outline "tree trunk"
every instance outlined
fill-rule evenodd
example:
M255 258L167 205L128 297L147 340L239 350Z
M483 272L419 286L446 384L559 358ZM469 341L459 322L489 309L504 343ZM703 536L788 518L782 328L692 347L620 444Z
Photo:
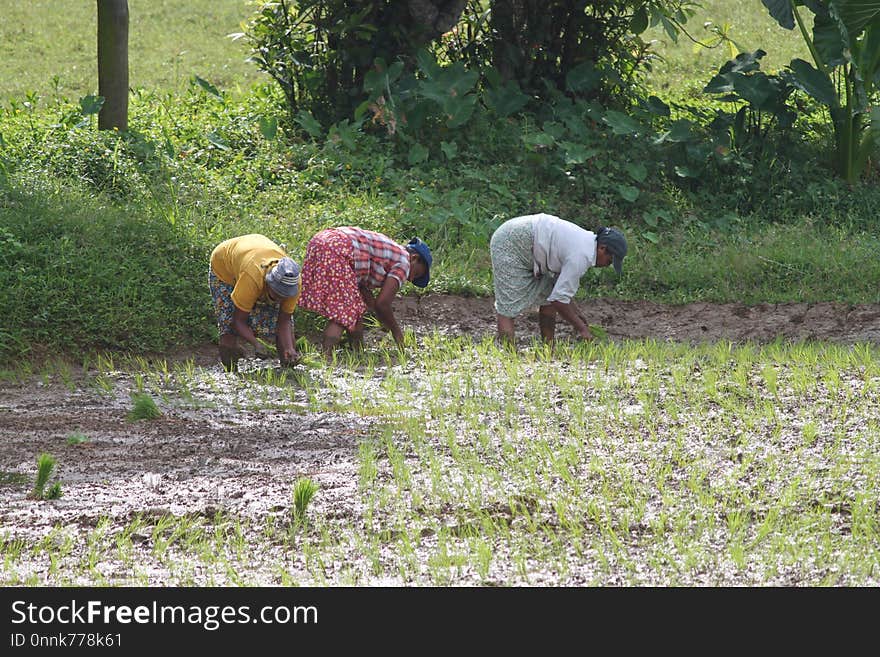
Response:
M121 131L127 130L129 86L128 57L128 39L129 17L127 0L97 0L97 46L99 94L105 99L97 120L99 129L117 129Z
M529 23L530 5L535 0L492 0L490 18L492 53L492 63L505 81L515 79L522 84L528 80L523 68L532 65L529 39L528 30L532 28Z
M409 12L414 24L422 33L425 42L432 41L451 29L457 24L467 4L467 0L408 0Z

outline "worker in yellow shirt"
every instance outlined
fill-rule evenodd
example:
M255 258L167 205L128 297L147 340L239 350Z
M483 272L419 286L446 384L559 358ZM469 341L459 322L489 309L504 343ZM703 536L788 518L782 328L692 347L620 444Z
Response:
M269 342L274 339L281 365L293 365L301 358L295 346L294 324L291 316L297 305L301 291L300 266L277 244L262 234L249 234L225 240L215 247L210 257L209 284L218 323L220 360L227 371L235 371L239 359L247 355L239 340L252 345L254 356L262 358L270 357L266 348L257 338L258 335Z

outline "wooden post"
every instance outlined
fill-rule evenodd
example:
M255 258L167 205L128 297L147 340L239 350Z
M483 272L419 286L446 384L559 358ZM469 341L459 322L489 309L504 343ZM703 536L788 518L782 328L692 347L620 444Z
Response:
M99 93L105 100L98 117L98 129L117 129L121 131L127 130L129 87L128 56L128 42L129 14L127 0L97 0L97 46Z

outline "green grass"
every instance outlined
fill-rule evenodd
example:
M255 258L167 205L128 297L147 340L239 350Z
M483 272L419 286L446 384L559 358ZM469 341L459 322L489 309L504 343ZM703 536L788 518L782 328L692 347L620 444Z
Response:
M566 163L525 150L522 137L549 126L533 116L493 125L484 115L458 131L440 130L426 138L431 157L422 164L409 163L407 145L364 130L345 140L311 140L282 124L275 139L261 134L260 121L283 118L279 91L244 61L243 45L226 38L251 11L245 2L151 2L131 0L131 134L124 137L99 131L79 114L78 96L94 91L94 4L67 2L62 12L48 2L7 3L0 38L0 217L0 304L7 309L0 323L0 362L111 350L155 352L212 341L216 334L205 277L209 252L222 238L258 231L287 244L292 257L302 260L310 236L327 225L356 224L405 240L416 234L430 242L436 260L429 292L486 295L493 291L487 238L505 218L542 210L588 225L619 225L631 242L625 276L618 283L608 271L592 272L580 295L666 301L768 302L807 301L877 302L879 193L872 181L853 190L833 178L823 159L823 132L803 120L796 135L769 135L731 160L709 167L702 178L684 182L668 171L674 153L653 148L650 138L629 140L606 132L587 135L602 151L574 175ZM779 29L759 0L737 3L709 0L688 25L694 36L703 36L703 20L732 24L729 35L748 50L764 46L766 71L803 54L799 35ZM729 54L716 49L695 54L684 36L677 44L656 44L668 63L656 67L650 83L669 101L683 95L709 117L718 105L698 92ZM210 80L223 92L219 98L190 83L193 73ZM439 141L457 143L455 159L447 160ZM627 200L619 191L636 188L638 198ZM37 91L42 102L27 101L28 91ZM654 28L651 37L668 39Z
M779 26L759 0L701 0L693 16L686 25L688 35L681 34L675 42L659 26L650 28L642 39L654 42L653 49L663 60L655 65L648 81L660 93L687 97L698 96L702 88L726 61L733 58L739 52L752 52L760 48L768 54L761 60L761 69L769 73L784 68L796 56L811 62L807 48L798 30L789 31ZM714 30L718 30L734 43L729 43L720 39Z
M188 84L191 76L197 75L228 91L247 89L260 75L256 67L244 61L248 54L244 43L227 38L228 34L240 31L240 23L250 17L251 9L245 0L195 0L182 3L171 0L129 0L129 49L130 87L135 89L180 91ZM42 97L66 97L76 101L82 96L97 92L96 35L97 15L95 3L81 2L75 0L18 2L7 0L0 4L4 20L0 24L0 102L32 92Z

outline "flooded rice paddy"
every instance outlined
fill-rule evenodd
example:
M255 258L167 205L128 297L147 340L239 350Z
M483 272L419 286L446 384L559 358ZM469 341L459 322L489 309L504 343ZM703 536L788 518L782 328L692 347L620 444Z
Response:
M402 356L377 332L362 355L340 351L336 363L324 363L315 353L295 369L280 369L274 361L247 361L236 375L222 371L210 344L191 353L145 358L104 355L80 364L55 363L0 383L0 581L5 585L306 586L878 586L880 570L880 308L819 304L686 306L598 301L582 304L589 321L606 329L610 339L587 345L568 344L564 326L555 350L536 344L537 322L533 315L519 320L517 352L496 348L491 300L430 296L398 299L396 310L410 341ZM49 481L61 484L59 499L33 499L37 456L48 452L57 460ZM131 414L138 394L154 399L159 417L138 420ZM293 489L306 478L318 486L314 496L298 508Z

